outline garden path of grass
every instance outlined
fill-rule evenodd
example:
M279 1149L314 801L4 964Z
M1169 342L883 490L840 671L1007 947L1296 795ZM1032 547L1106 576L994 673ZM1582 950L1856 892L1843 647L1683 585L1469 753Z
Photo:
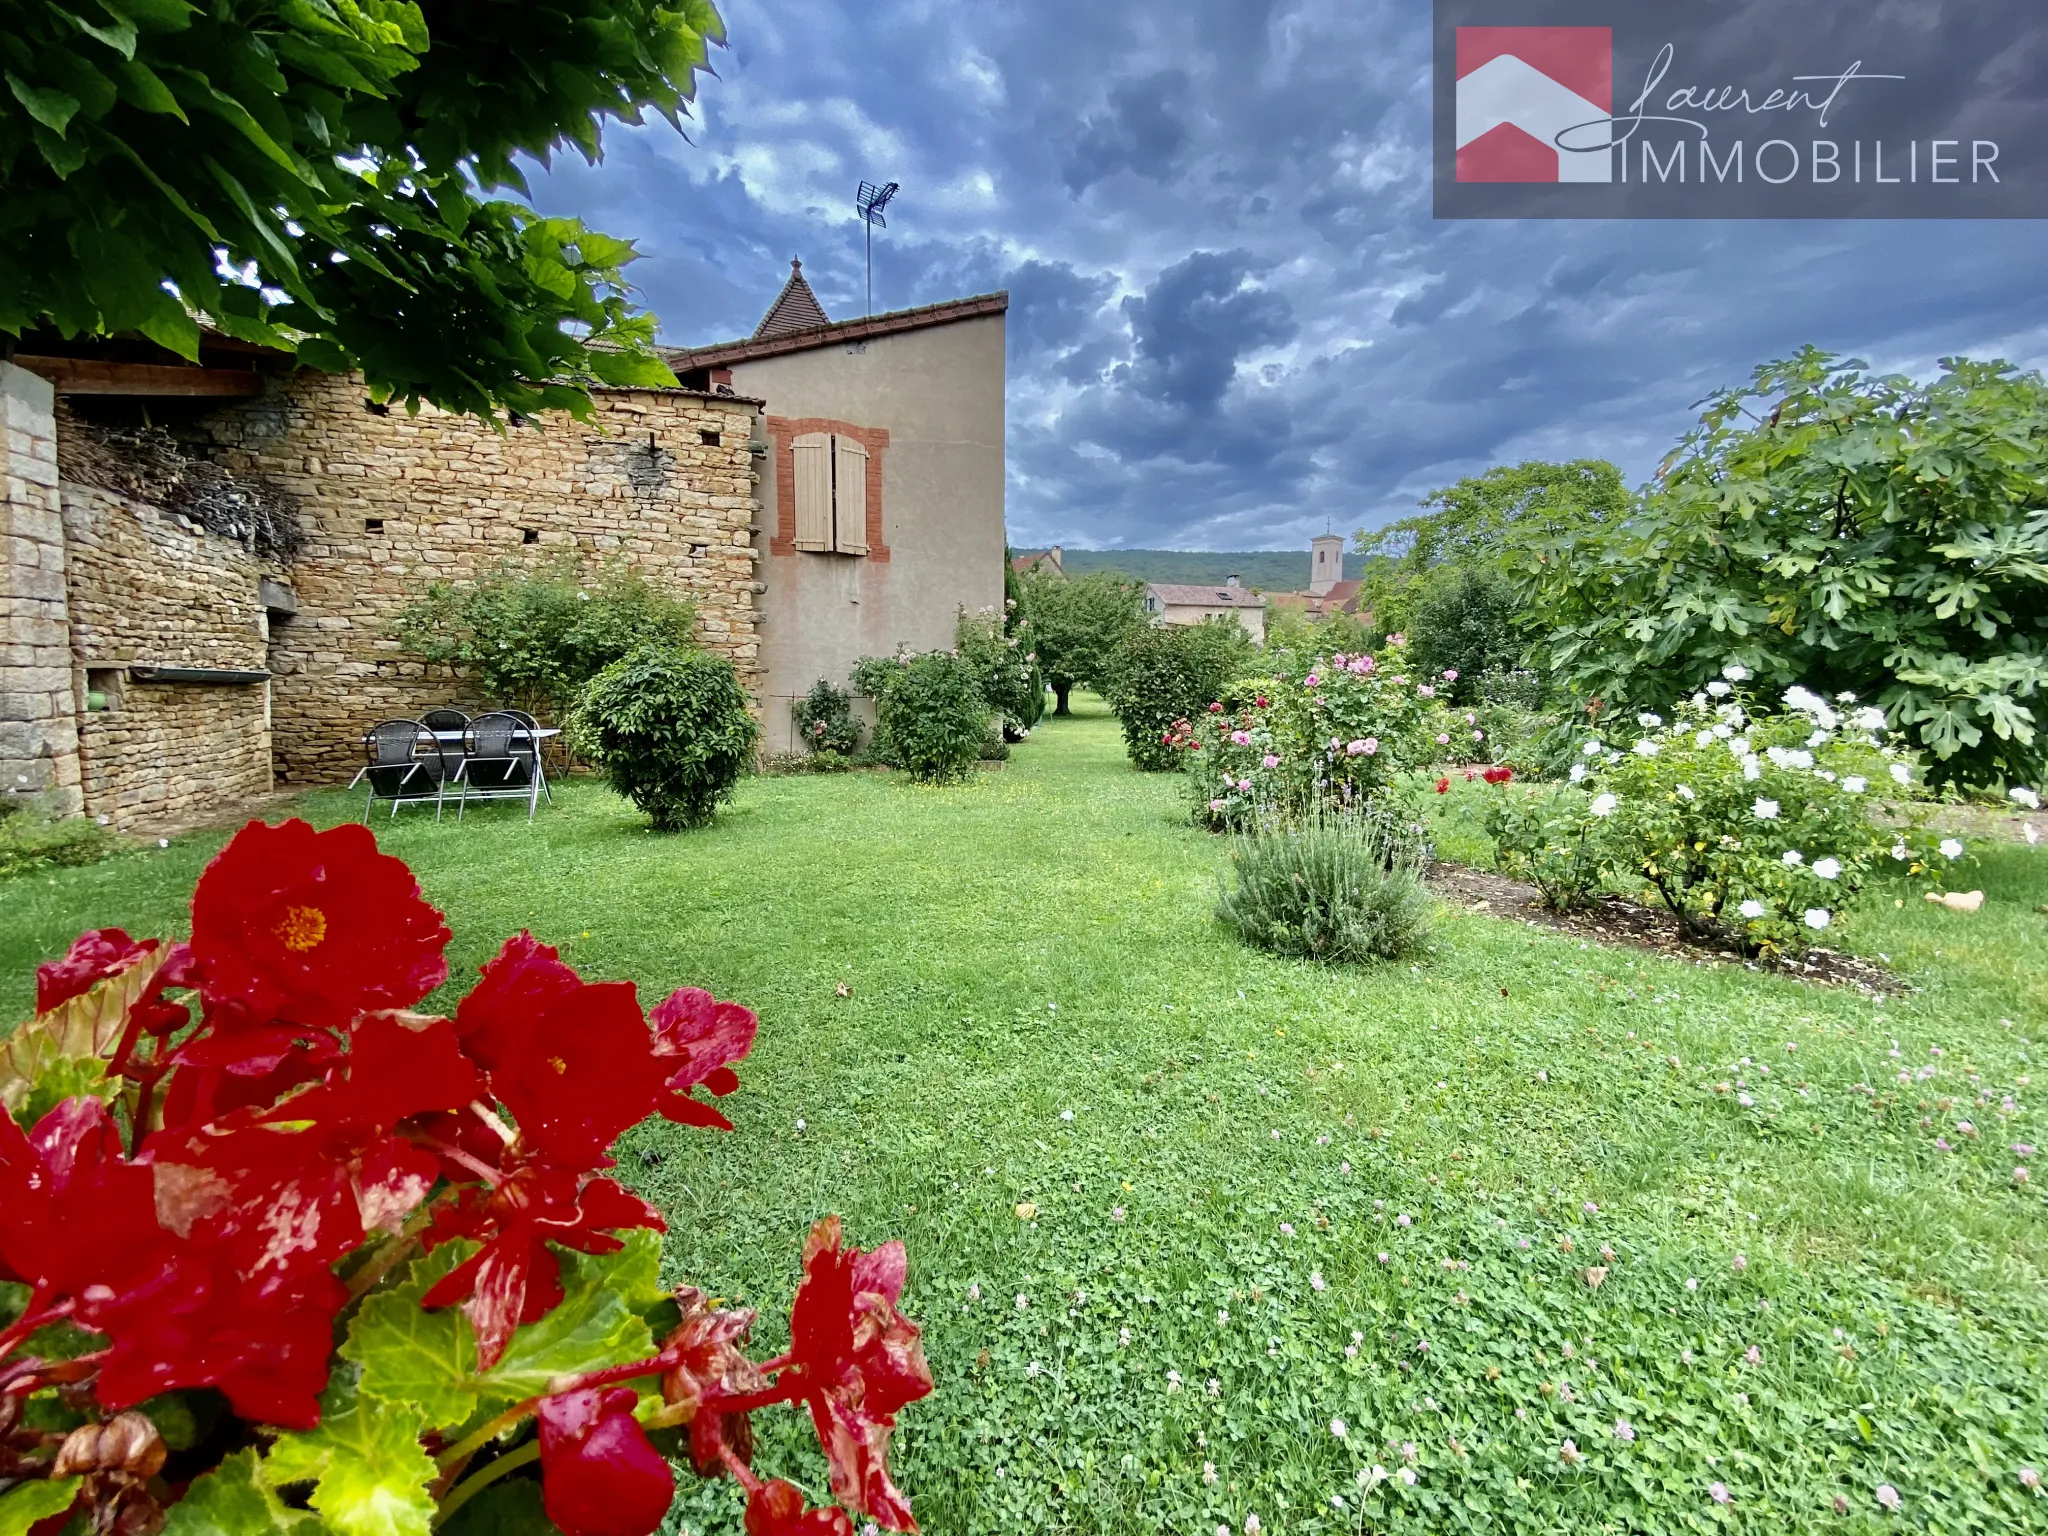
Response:
M1980 868L1990 902L1976 918L1879 901L1843 938L1889 957L1922 990L1892 1002L1602 948L1451 908L1416 966L1334 972L1245 952L1211 918L1225 847L1186 823L1180 781L1129 772L1112 722L1098 713L1048 721L1005 767L959 789L917 790L882 774L749 781L710 831L655 839L601 786L572 783L536 822L497 806L460 827L415 817L376 828L450 918L458 983L511 931L528 925L592 978L635 978L648 1001L687 981L757 1007L763 1023L724 1137L650 1123L621 1141L623 1172L668 1212L672 1272L764 1309L758 1343L774 1347L808 1223L836 1210L862 1245L902 1236L938 1392L905 1414L894 1464L930 1533L1237 1531L1257 1512L1267 1532L1879 1530L1881 1483L1924 1531L2048 1529L2019 1470L2048 1467L2048 1226L2039 1192L2014 1186L2012 1143L2048 1139L2028 1089L2030 1032L2048 1027L2048 851L1996 849ZM30 968L87 925L180 933L191 884L223 834L199 834L90 868L0 884L0 959L12 1013L28 1006ZM763 1463L822 1486L822 1465L792 1415L762 1415ZM736 1497L724 1484L687 1486L672 1528L736 1533ZM1484 785L1448 796L1440 843L1455 846ZM355 815L355 799L325 792L297 806L323 825Z

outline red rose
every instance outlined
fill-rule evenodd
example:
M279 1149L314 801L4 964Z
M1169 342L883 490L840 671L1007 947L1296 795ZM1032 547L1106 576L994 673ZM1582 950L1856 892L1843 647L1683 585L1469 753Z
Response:
M411 1007L447 977L444 949L451 937L439 913L422 899L417 882L403 861L380 853L368 829L349 824L320 833L296 818L276 827L253 821L240 830L202 874L194 895L192 949L202 968L201 988L208 1005L245 1009L254 1022L282 1019L337 1028L364 1010Z
M1439 794L1447 793L1450 787L1450 780L1448 776L1442 776L1435 782L1435 792Z
M675 1495L672 1471L631 1415L637 1396L629 1387L580 1390L543 1398L538 1409L543 1503L547 1516L567 1536L647 1536L661 1524Z

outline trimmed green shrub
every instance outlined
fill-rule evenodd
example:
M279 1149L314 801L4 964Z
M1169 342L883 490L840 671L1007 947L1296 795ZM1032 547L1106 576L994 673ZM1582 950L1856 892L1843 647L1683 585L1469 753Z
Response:
M706 825L748 768L760 733L730 660L702 652L650 644L602 669L585 687L573 711L572 733L579 750L604 771L612 787L646 813L658 833Z
M1270 823L1235 839L1230 853L1234 880L1225 888L1218 915L1248 946L1331 964L1358 964L1399 958L1417 949L1427 936L1431 901L1420 879L1421 856L1413 834L1386 814L1350 812L1313 815L1291 824Z
M406 652L423 660L459 669L476 683L487 700L560 719L574 703L578 690L601 670L643 645L686 649L694 642L695 606L652 584L631 568L614 567L589 580L569 564L531 573L502 569L466 587L436 581L398 616L396 635Z
M50 818L18 796L0 797L0 878L43 868L85 866L99 861L117 849L119 839L93 821L84 817Z
M933 652L901 660L882 688L879 700L880 730L899 764L919 783L951 783L968 777L982 753L991 713L966 662L951 652Z
M851 713L851 694L820 678L804 699L793 704L792 713L797 733L807 750L815 754L849 758L859 747L862 725Z
M1181 767L1181 753L1174 743L1174 726L1203 712L1245 668L1253 649L1249 637L1235 621L1225 620L1191 625L1150 625L1131 632L1117 648L1107 681L1106 697L1121 726L1132 763L1142 771L1174 771Z

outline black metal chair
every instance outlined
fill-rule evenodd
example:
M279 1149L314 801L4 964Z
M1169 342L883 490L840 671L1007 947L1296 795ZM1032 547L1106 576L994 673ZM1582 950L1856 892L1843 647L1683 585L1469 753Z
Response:
M465 731L462 761L456 773L460 784L458 821L462 821L468 799L525 799L532 819L544 781L535 726L511 712L492 712L472 718Z
M420 721L396 719L378 723L365 734L366 764L349 786L368 780L368 787L363 821L367 825L376 799L390 800L392 820L402 805L435 802L438 821L446 776L439 744Z
M535 733L534 738L537 745L537 761L540 765L540 789L552 805L552 791L545 770L546 743L539 737L540 726L536 717L526 711L514 709L500 711L521 721Z
M462 711L451 707L444 707L427 711L420 722L427 730L437 733L466 731L470 717Z

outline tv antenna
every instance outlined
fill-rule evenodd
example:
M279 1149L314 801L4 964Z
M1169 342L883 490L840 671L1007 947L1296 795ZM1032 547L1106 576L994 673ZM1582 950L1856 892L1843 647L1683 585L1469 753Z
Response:
M887 228L884 210L899 189L899 183L893 181L880 186L864 180L859 183L857 193L857 209L866 227L867 273L867 312L872 315L872 235L875 227Z

